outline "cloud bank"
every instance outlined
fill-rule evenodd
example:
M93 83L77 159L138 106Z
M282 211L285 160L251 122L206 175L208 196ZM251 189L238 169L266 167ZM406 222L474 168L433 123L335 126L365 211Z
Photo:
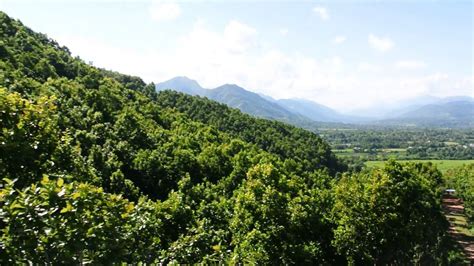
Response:
M394 47L395 44L394 43L390 38L386 37L379 37L373 34L369 34L368 38L368 42L371 47L376 50L382 52L386 52L390 50Z
M221 30L210 29L205 22L198 20L190 31L178 38L171 51L160 51L152 48L140 51L117 47L116 45L99 40L74 36L64 36L59 39L60 43L68 46L75 55L79 55L87 61L92 60L95 65L142 77L147 81L160 82L176 76L184 75L197 80L205 87L212 88L227 83L234 83L252 91L269 95L276 98L305 98L345 111L370 107L376 103L382 104L428 94L436 96L463 95L473 95L473 76L463 77L451 76L443 73L421 74L414 76L410 73L404 74L400 70L420 69L426 66L424 62L413 60L399 60L386 65L373 64L369 61L351 62L340 56L332 56L315 58L300 52L285 52L274 47L263 40L257 29L238 20L230 20ZM369 45L380 52L385 52L391 49L395 44L388 38L369 35ZM343 38L338 38L339 42L343 42Z

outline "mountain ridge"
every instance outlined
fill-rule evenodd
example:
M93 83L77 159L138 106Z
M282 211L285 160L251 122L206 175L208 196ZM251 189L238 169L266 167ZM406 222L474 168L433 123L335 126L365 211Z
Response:
M341 124L366 125L416 126L449 127L470 127L474 126L473 118L462 114L471 112L470 104L474 99L468 96L454 96L443 98L431 96L418 97L392 105L383 110L373 109L371 113L381 113L378 117L368 117L341 113L324 105L310 100L294 98L286 99L275 99L270 96L252 92L235 84L225 84L213 89L202 88L196 80L181 76L156 84L157 91L168 89L174 90L192 95L197 95L226 104L231 107L239 109L243 112L258 117L276 120L311 129L320 126L324 123L334 124L335 127ZM459 102L468 103L458 106L449 104L453 102ZM424 117L417 116L419 112L426 113ZM446 107L450 110L450 115L446 115ZM451 107L442 106L447 104ZM455 112L456 108L461 110ZM393 107L398 104L397 108Z
M176 77L164 82L158 83L155 86L157 91L160 91L170 89L192 95L197 95L208 98L240 110L245 113L253 115L257 117L272 119L289 123L293 122L300 123L304 122L309 123L311 120L301 115L293 113L281 106L276 102L270 101L258 94L247 90L235 84L225 84L212 89L207 89L200 86L195 80L185 77Z

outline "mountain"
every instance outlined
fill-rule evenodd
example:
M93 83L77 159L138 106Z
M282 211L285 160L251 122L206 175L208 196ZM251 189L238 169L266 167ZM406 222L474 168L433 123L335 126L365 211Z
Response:
M396 118L402 115L416 110L424 106L433 104L437 104L460 101L474 101L473 97L465 96L454 96L442 98L429 95L424 95L416 97L373 106L369 108L355 110L350 113L357 116L372 117L374 121L377 120L382 120Z
M293 113L299 114L308 118L314 121L326 122L335 123L358 123L369 120L367 118L345 115L342 114L328 107L318 103L309 100L301 99L281 99L276 101L277 103Z
M176 77L156 85L157 91L169 89L185 93L191 95L197 95L208 98L238 109L245 113L258 117L281 121L306 128L313 128L323 126L334 123L355 123L368 120L363 118L341 114L334 110L325 106L308 100L300 99L287 99L275 100L270 96L254 93L247 90L234 84L226 84L213 89L204 89L194 80L184 77Z
M206 94L206 90L200 86L198 82L196 81L183 76L179 76L158 84L155 85L157 91L160 91L168 89L175 89L181 92L191 95L200 95L202 96Z
M227 105L233 108L237 108L243 112L254 116L268 119L272 119L298 125L302 123L310 123L311 120L299 114L289 111L275 102L265 98L256 93L251 92L234 84L226 84L213 89L204 89L195 81L186 77L177 77L164 82L156 84L157 91L169 89L185 93L191 95L197 95L208 98Z
M305 119L301 116L293 113L287 110L276 103L267 100L255 93L246 90L234 84L226 84L209 91L207 94L208 98L225 104L231 107L236 108L244 112L255 116L287 122L291 121L296 122Z
M175 77L175 78L156 84L156 90L161 91L169 89L185 93L191 95L197 95L208 98L240 110L245 113L258 117L280 121L308 129L312 130L316 128L329 126L345 127L340 123L358 122L365 121L361 118L343 115L332 109L323 105L311 101L300 99L289 99L275 100L270 96L254 93L234 84L226 84L213 89L206 89L200 86L196 81L186 77Z
M428 95L424 95L399 101L385 102L376 104L368 108L358 109L352 111L351 114L356 116L369 117L373 118L373 120L377 120L393 118L406 112L411 111L428 104L432 104L438 102L441 98L436 97Z
M406 112L395 117L381 121L383 123L411 126L436 127L474 127L474 100L469 97L452 97L450 98L440 99L435 103L422 106Z
M472 106L474 99L466 96L461 96L442 98L430 96L422 96L399 102L395 102L385 106L375 107L371 110L365 110L373 118L342 114L330 108L312 101L303 99L282 99L276 100L271 97L251 92L234 84L226 84L214 89L206 89L201 87L197 81L184 77L177 77L156 85L156 91L171 89L191 95L197 95L208 98L240 110L245 113L258 117L276 120L312 130L316 128L329 126L346 127L345 123L357 124L399 126L446 127L469 127L473 126Z
M458 102L474 102L474 98L473 97L465 96L449 96L451 97L442 98L437 101L437 103L441 103Z

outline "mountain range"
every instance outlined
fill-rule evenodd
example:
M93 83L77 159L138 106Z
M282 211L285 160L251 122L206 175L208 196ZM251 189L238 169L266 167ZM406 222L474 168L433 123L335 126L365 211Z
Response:
M422 107L415 108L393 118L386 119L380 122L387 124L411 126L436 127L474 127L474 100L470 98L461 99L457 97L450 99L443 99L434 103L421 106Z
M430 96L423 96L401 102L396 102L388 106L381 106L366 110L361 110L356 114L362 114L366 116L347 115L321 104L305 99L274 99L270 96L254 93L234 84L226 84L213 89L202 88L197 81L181 76L156 84L157 91L170 89L192 95L202 96L241 110L243 112L259 117L286 122L297 126L314 127L323 124L341 123L350 124L401 126L440 127L474 127L474 99L467 96L461 96L442 98Z
M197 81L184 77L177 77L156 85L156 90L159 91L169 89L174 90L188 94L202 96L241 110L241 111L258 117L276 120L295 124L293 123L311 122L311 119L289 110L274 101L268 100L257 94L244 89L234 84L226 84L213 89L205 89L200 86Z

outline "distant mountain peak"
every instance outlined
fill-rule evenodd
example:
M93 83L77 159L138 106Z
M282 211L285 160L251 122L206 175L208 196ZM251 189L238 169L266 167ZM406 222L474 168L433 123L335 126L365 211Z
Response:
M426 126L438 126L443 125L456 127L463 126L469 126L473 124L472 117L474 117L473 109L474 98L467 96L454 96L443 98L427 95L420 96L383 106L376 107L369 113L382 114L378 118L353 115L342 114L324 105L308 99L300 98L281 99L277 100L265 95L249 91L236 84L228 83L213 89L203 89L198 82L185 76L178 76L156 85L157 91L170 89L189 94L202 96L226 104L231 107L237 108L246 113L256 116L288 122L295 125L306 124L310 121L336 123L346 123L369 124L385 123L396 125L403 125L408 123Z
M201 87L199 83L195 80L187 77L188 76L178 76L173 78L169 80L168 79L168 83L170 81L178 82L182 82L194 85L200 87Z
M192 95L200 95L205 94L205 89L201 87L199 83L195 80L189 78L185 76L178 76L169 80L156 84L156 90L159 91L163 90L170 89L183 92Z
M217 89L215 90L224 89L228 89L242 91L249 92L251 91L248 91L241 87L235 84L225 84L220 86L214 89Z

